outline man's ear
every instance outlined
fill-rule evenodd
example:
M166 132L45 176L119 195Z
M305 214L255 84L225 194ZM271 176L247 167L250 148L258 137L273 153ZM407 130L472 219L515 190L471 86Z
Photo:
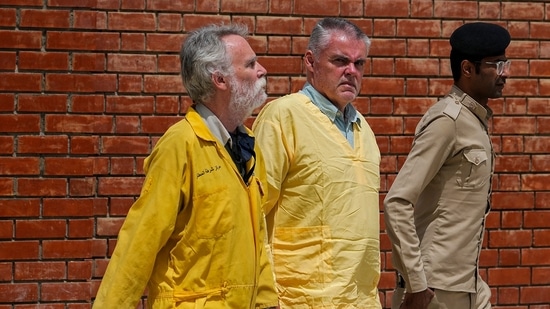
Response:
M461 63L461 67L462 75L468 78L469 78L474 74L475 70L475 64L468 60L463 60Z
M212 81L215 87L221 90L226 90L228 87L228 83L227 78L220 73L218 72L214 72L211 76Z
M311 50L307 50L304 56L304 62L307 69L312 69L314 65L314 62L315 58L312 51Z

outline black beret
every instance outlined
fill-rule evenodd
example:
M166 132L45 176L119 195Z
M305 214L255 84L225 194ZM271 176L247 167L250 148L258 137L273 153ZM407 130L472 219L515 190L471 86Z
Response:
M480 22L463 24L453 32L450 38L450 42L452 49L452 53L456 53L461 54L469 58L480 59L487 57L495 56L504 54L510 42L511 38L509 32L504 28L495 24Z

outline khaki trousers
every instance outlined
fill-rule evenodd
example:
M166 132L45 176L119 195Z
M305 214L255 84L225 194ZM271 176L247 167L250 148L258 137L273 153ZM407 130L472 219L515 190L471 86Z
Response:
M479 279L478 290L476 294L461 292L454 292L434 289L435 296L428 306L428 309L490 309L491 307L490 299L491 293L490 289L484 281L480 280ZM395 288L392 300L392 309L399 309L405 294L405 288Z

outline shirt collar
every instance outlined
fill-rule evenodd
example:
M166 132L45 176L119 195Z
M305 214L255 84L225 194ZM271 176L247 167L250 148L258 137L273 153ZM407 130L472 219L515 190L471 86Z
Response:
M303 88L300 92L309 97L313 104L317 106L321 111L324 114L334 123L336 118L339 114L339 111L336 106L314 88L310 83L306 82ZM360 125L360 118L358 117L356 109L354 108L352 104L348 103L344 109L344 119L349 119L347 120L351 123L357 122Z
M228 141L231 141L231 137L229 133L217 116L207 107L203 103L198 103L194 108L201 117L206 124L209 129L212 133L222 144L222 145L226 145ZM237 128L240 132L247 133L242 124Z
M450 95L454 96L456 98L467 108L473 113L483 122L485 126L487 126L488 120L493 114L492 109L488 106L484 106L479 103L478 102L455 85L453 85L451 89Z

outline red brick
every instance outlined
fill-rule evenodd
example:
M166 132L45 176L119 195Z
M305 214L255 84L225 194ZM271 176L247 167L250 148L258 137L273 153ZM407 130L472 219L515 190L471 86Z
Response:
M377 1L369 1L365 2L365 12L367 16L378 17L407 17L409 13L408 9L409 7L409 0L379 0ZM316 3L319 5L323 5L322 3Z
M18 111L23 112L66 112L67 110L67 95L56 95L52 94L46 95L29 95L21 94L19 97Z
M403 78L376 78L365 77L363 80L361 90L361 94L368 95L394 95L398 96L404 94L405 84Z
M74 113L79 113L90 114L101 113L105 111L104 105L105 101L105 97L102 95L72 95L71 110Z
M535 271L533 272L532 277L533 277L532 282L533 285L543 285L541 284L549 285L550 283L550 267L540 267Z
M40 118L38 115L24 114L20 114L16 115L0 115L0 132L17 132L24 133L22 132L34 133L38 133L40 129Z
M61 280L65 279L66 275L65 266L65 262L48 262L43 261L39 262L15 262L15 280L25 281L38 280Z
M141 75L126 75L120 74L118 78L118 82L119 86L118 92L121 94L130 93L140 93L143 89L143 79Z
M93 196L95 192L96 188L96 183L95 178L88 177L86 178L71 178L69 181L69 195L75 197L82 197Z
M525 137L524 138L525 142L524 151L528 153L549 153L550 151L550 137L546 136L527 136Z
M103 32L72 32L48 31L46 34L46 49L69 50L85 50L106 51L119 50L120 44L119 35L115 33Z
M488 270L489 279L488 284L491 286L508 286L529 285L531 272L529 268L497 268L493 269Z
M6 218L11 217L23 218L34 217L38 217L40 214L40 200L36 199L0 199L0 217Z
M16 53L14 52L0 52L0 70L8 70L10 71L15 70L16 64Z
M548 190L548 186L550 179L550 174L528 174L523 176L522 177L522 190L528 191L533 190L537 190L541 191Z
M37 260L39 257L39 241L20 241L15 242L9 241L0 241L0 260L4 261L11 260ZM0 295L2 295L1 291ZM0 303L2 302L0 299Z
M514 266L521 265L521 256L520 249L516 249L510 248L512 249L500 249L499 252L499 256L498 265L501 266Z
M16 221L15 228L15 238L20 239L31 239L54 238L64 238L66 234L66 222L63 220L45 220L32 220Z
M14 228L13 227L13 223L10 219L10 221L4 221L0 220L0 239L12 239L13 237L13 232ZM1 263L0 265L0 271L1 269Z
M68 276L67 276L69 280L89 280L92 278L93 266L93 262L91 261L72 261L68 263Z
M46 80L45 78L46 85L45 87L47 91L72 92L114 92L116 89L116 75L110 74L97 74L93 75L81 74L65 74L51 73L46 75Z
M21 15L20 26L24 27L33 28L69 28L70 24L70 11L66 10L54 10L50 9L46 10L44 9L40 10L30 9L21 9Z
M91 219L72 219L69 221L68 232L68 237L74 239L74 238L89 239L94 236L94 220L90 218Z
M90 258L94 256L94 251L93 244L94 240L42 240L42 254L44 259L63 259L70 258L74 259L81 258Z
M11 303L34 302L38 301L39 297L38 292L38 283L8 283L6 284L0 284L0 303Z
M126 216L128 212L135 200L134 198L130 197L113 197L111 200L110 206L110 210L109 215L112 216ZM141 180L142 184L143 180ZM138 192L136 195L139 194Z
M100 53L75 53L73 56L73 71L102 72L106 71L106 58L104 54Z
M108 29L112 30L133 31L154 31L156 27L156 18L155 14L151 13L147 13L113 12L109 12L108 15Z
M121 36L121 50L126 51L141 51L145 50L145 35L141 33L122 33Z
M140 117L138 116L118 116L116 117L115 126L115 132L118 134L133 134L138 133L140 130Z
M145 75L144 80L144 92L147 93L180 93L184 92L183 84L180 75Z
M16 10L13 8L1 8L0 11L0 26L7 27L14 27L16 24Z
M18 183L17 192L19 196L35 197L38 196L46 197L63 196L67 194L67 179L49 178L19 178Z
M546 286L533 286L529 287L521 287L520 292L520 303L541 304L546 304L546 305L550 303L550 287Z
M168 32L168 31L175 32L179 32L181 31L183 27L183 23L182 16L181 14L166 14L160 13L162 14L158 14L158 29L159 31Z
M44 171L44 175L54 176L82 176L91 175L94 173L94 169L95 159L93 158L46 158L44 163L45 167Z
M147 35L145 46L145 50L152 52L179 52L185 36L182 34L158 34L152 33Z
M117 236L125 218L114 218L110 217L112 218L98 218L97 221L97 235L100 236Z
M118 196L139 195L141 191L141 187L143 183L143 177L102 177L99 178L98 193L101 196Z
M173 55L159 55L158 58L158 71L164 73L175 73L179 74L181 72L181 68L179 60L180 60L179 56Z
M40 171L39 163L39 159L30 157L29 158L19 157L0 157L0 175L6 176L7 175L38 175Z
M492 248L499 248L522 247L528 247L532 245L532 231L505 230L499 231L488 231L489 239L489 246Z
M301 35L303 32L303 22L301 18L295 17L288 17L266 16L259 16L257 19L257 27L255 32L258 34L266 34L268 33L272 35ZM300 55L304 53L305 49L299 51ZM275 24L278 27L274 27Z
M106 12L97 11L93 11L75 10L73 13L74 19L74 23L73 28L78 29L107 29L107 16Z
M444 2L438 1L434 3L434 17L449 18L456 18L460 19L464 16L472 16L472 14L477 15L478 9L478 3L470 1L462 1Z
M165 132L170 126L183 119L181 117L175 116L153 116L151 117L142 117L142 132L149 134L161 134Z
M22 92L26 91L39 92L42 90L42 74L36 73L0 73L0 91L13 91ZM2 35L0 32L0 38ZM2 40L0 40L1 45Z
M419 20L401 19L397 21L397 35L407 37L439 37L441 31L440 22L433 20Z
M150 114L154 113L154 96L123 96L119 95L117 96L108 96L106 103L106 112L110 113L143 114Z
M502 3L502 19L527 20L540 20L544 19L545 13L545 8L544 3L518 3L520 2L512 3L508 3L504 2L506 3Z
M104 154L148 154L150 150L149 147L149 137L128 137L120 136L118 137L102 137L102 143L103 147L102 152Z
M22 50L27 49L32 49L36 50L40 49L41 45L41 40L42 36L41 31L4 30L0 30L0 36L3 40L0 40L0 49L18 49Z
M81 133L108 133L112 132L112 122L113 120L111 116L74 115L68 116L62 115L46 115L46 132Z
M179 98L176 96L158 96L156 97L155 108L155 112L158 114L177 114L180 110L179 102Z
M71 138L71 150L70 150L72 154L95 154L99 153L99 143L100 141L98 136L75 136Z
M538 248L534 249L526 249L522 250L522 265L530 265L534 266L539 265L547 265L548 263L548 257L550 253L550 248Z
M15 149L14 137L10 136L0 136L0 154L6 155L10 155L16 152Z
M193 11L194 7L194 3L189 1L181 1L161 0L155 1L147 1L147 10L160 11L174 11L181 12L185 11L190 12L188 11Z
M61 198L46 198L43 202L43 217L88 217L94 215L94 200L90 198L69 199Z
M145 9L145 1L143 0L122 0L121 3L121 8L124 9L132 9L141 10Z
M41 300L46 301L76 301L91 300L91 286L89 282L66 282L62 283L41 283Z

